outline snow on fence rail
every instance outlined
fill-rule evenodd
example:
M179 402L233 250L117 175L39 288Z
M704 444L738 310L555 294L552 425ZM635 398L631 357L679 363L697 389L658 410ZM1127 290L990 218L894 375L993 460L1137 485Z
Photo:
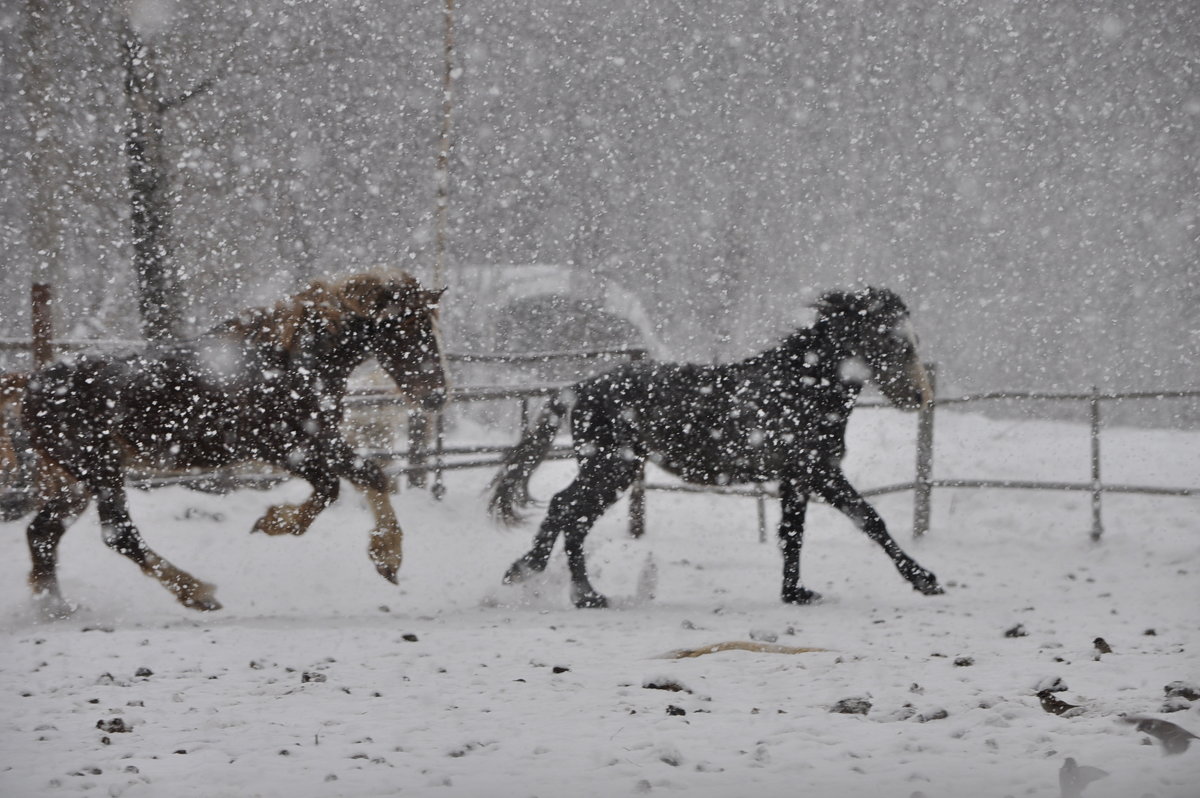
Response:
M1102 404L1113 401L1147 401L1200 398L1200 390L1120 392L1055 393L1002 391L953 397L936 397L936 365L927 364L936 399L918 411L914 477L911 481L863 489L863 497L914 491L913 535L918 538L929 531L933 489L951 488L1041 490L1090 492L1093 541L1103 535L1102 498L1105 493L1188 497L1200 495L1200 488L1113 484L1101 481ZM936 408L985 402L1060 402L1085 404L1089 407L1091 454L1091 481L1068 482L997 479L934 478L933 469ZM446 445L445 414L410 410L408 449L370 449L363 453L389 461L387 473L406 476L411 486L423 487L432 472L431 494L440 499L445 493L443 473L454 470L497 467L509 446L480 444ZM765 486L726 487L647 482L642 475L630 490L630 535L644 534L646 491L699 492L754 498L757 505L759 540L767 540L766 499L778 497L776 491ZM447 353L450 363L516 365L566 361L583 362L645 359L646 351L637 347L610 350L474 354ZM569 383L530 385L482 385L450 386L449 403L456 405L485 402L520 402L521 429L528 427L531 403L554 395ZM281 473L190 472L185 474L149 474L130 478L132 486L144 488L181 484L204 489L225 490L243 486L270 485L289 477ZM404 398L392 389L362 389L347 394L347 407L379 407L405 404ZM137 341L55 341L53 347L60 351L74 351L92 347L139 346ZM0 338L0 352L31 351L31 341ZM559 443L552 448L546 459L566 459L574 456L569 444ZM858 407L889 407L885 401L865 400ZM0 490L0 500L13 493Z

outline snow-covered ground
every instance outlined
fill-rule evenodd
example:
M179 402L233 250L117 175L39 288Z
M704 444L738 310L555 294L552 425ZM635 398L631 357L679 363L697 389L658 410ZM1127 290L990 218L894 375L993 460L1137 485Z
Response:
M187 611L127 561L103 547L92 511L64 538L61 570L65 593L82 608L67 621L41 622L27 600L23 523L0 525L0 796L621 796L647 793L698 796L1060 796L1059 771L1067 757L1109 772L1083 792L1089 798L1185 798L1200 795L1200 744L1171 757L1118 716L1149 713L1200 733L1200 705L1163 715L1165 684L1200 681L1200 506L1195 498L1105 497L1105 539L1093 545L1087 494L943 490L934 494L934 528L922 541L910 539L911 498L900 493L875 500L899 541L947 584L946 595L927 599L909 589L877 548L825 506L812 507L802 569L806 585L825 594L825 602L804 608L780 604L778 550L758 542L753 502L738 498L652 493L647 537L630 540L622 501L589 537L594 584L615 601L612 610L572 609L561 553L541 580L515 588L499 584L505 567L524 551L534 528L500 531L485 518L482 490L490 473L452 472L444 502L408 489L394 498L408 537L400 588L379 579L365 557L369 510L349 489L305 537L281 539L247 533L270 502L306 493L301 483L219 497L175 488L132 495L134 517L155 549L217 587L226 609L206 616ZM939 415L937 473L942 476L1087 480L1087 428L1072 424L988 420L971 414ZM1200 478L1200 433L1105 430L1105 479L1193 487ZM852 425L848 470L860 487L901 481L911 474L912 418L861 410ZM674 649L755 638L828 651L802 654L726 652L679 660L659 658ZM1058 678L1068 688L1054 695L1084 708L1071 718L1046 713L1033 693ZM534 491L546 497L572 473L562 462L539 470ZM870 700L868 715L830 713L832 705L851 696ZM1094 658L1095 637L1107 639L1114 652ZM650 561L658 567L652 600L645 584Z

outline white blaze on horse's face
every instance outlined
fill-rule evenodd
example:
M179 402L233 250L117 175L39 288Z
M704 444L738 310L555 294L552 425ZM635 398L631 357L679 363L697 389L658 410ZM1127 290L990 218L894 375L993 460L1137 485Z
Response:
M895 327L895 334L906 342L911 349L912 356L907 366L907 375L910 382L917 387L920 393L920 405L926 406L932 403L934 399L932 386L927 372L917 352L917 335L909 317L904 316Z

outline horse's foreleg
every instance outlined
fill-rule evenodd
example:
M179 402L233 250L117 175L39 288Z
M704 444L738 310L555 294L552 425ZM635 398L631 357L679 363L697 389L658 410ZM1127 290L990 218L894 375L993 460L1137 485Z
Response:
M784 603L801 604L808 604L820 599L820 594L800 586L800 554L802 549L808 496L794 481L784 479L780 484L782 511L782 515L778 531L779 543L783 558L783 576L781 596Z
M271 506L253 526L252 532L262 532L268 535L302 535L307 532L316 517L338 497L340 487L338 478L329 472L305 471L301 475L310 482L314 490L307 500L299 504L281 504Z
M392 483L375 462L366 461L348 474L349 480L365 494L376 523L370 535L369 556L377 571L390 582L397 583L397 574L402 562L403 533L395 516L390 496Z
M186 607L202 611L220 610L221 605L215 598L213 585L202 582L155 553L145 542L129 517L127 501L123 488L117 484L109 484L97 490L98 508L105 545L127 557L137 564L143 573L156 579Z
M844 514L870 538L881 546L893 562L902 576L918 591L925 595L937 595L944 592L933 573L922 567L911 557L901 549L888 532L884 522L878 514L849 483L839 468L814 479L813 489L821 498Z

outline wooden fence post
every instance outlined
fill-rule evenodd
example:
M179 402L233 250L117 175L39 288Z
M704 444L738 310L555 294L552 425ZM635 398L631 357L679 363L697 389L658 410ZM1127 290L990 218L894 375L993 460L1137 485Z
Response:
M429 416L423 411L413 411L409 414L408 437L408 458L410 469L408 473L408 485L413 488L425 488L427 473L425 466L428 454L429 422Z
M1099 388L1093 385L1090 406L1091 477L1092 530L1091 539L1095 542L1099 541L1103 533L1102 518L1102 497L1100 431L1101 416Z
M929 530L931 515L931 506L935 407L936 400L924 405L919 409L917 436L916 467L916 480L914 486L914 512L913 533L914 537L921 537ZM937 384L937 364L929 363L926 367L932 393L936 398Z
M637 476L630 490L629 501L629 532L632 537L639 538L645 534L646 499L645 476L645 466L644 461L639 466ZM631 362L639 362L644 358L645 352L637 349L631 356Z
M767 523L766 496L765 492L760 489L757 493L756 502L759 543L766 543L768 538L767 529Z
M444 478L445 414L444 410L436 412L435 424L434 469L433 483L431 489L431 493L435 500L439 501L444 497L446 490Z
M50 363L53 355L52 335L53 331L51 304L52 298L52 290L50 285L45 283L32 283L31 294L32 343L33 371Z

